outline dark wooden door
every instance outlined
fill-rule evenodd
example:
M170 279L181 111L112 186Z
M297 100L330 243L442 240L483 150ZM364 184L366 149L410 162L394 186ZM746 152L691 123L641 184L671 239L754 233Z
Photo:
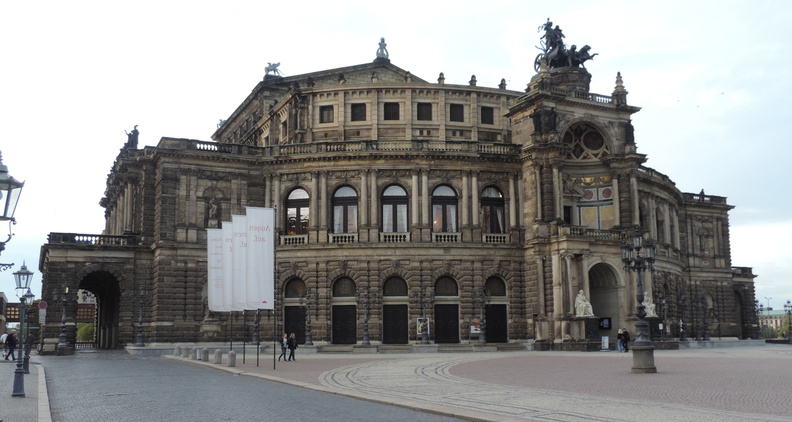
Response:
M303 345L305 338L305 310L298 306L285 306L284 331L288 334L295 333L298 343ZM278 332L277 336L280 340L282 334Z
M407 305L383 305L383 344L408 344L408 328L409 322Z
M443 305L435 305L435 343L459 343L459 319L458 304L445 304Z
M485 307L486 319L486 339L488 343L504 343L508 341L507 307L504 303L499 305L489 305Z
M332 344L356 344L356 321L357 323L356 309L356 305L345 305L341 306L332 306Z

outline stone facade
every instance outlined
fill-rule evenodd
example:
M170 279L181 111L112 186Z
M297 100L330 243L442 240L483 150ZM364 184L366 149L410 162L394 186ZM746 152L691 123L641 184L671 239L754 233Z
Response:
M468 85L429 83L379 57L374 63L287 77L267 75L212 136L213 142L164 137L155 148L126 144L113 165L101 205L107 210L103 235L52 233L42 249L43 297L52 304L41 334L49 347L72 336L77 288L89 290L98 297L98 342L103 348L133 344L141 331L147 343L226 341L252 329L252 314L209 312L206 297L206 228L217 227L249 206L277 208L276 312L262 312L259 331L266 340L287 329L318 343L402 343L419 341L417 319L427 315L431 341L440 343L477 342L481 324L489 342L540 341L557 348L568 342L590 340L574 315L574 296L582 289L603 325L596 334L614 339L617 327L633 327L636 302L635 277L622 268L620 244L637 225L658 242L655 270L645 283L655 298L668 338L701 335L706 327L726 337L757 338L752 269L732 267L729 244L729 206L724 197L680 192L667 176L643 165L647 156L638 153L630 117L640 109L629 104L620 74L611 96L588 93L591 76L584 68L541 68L525 92L477 86L474 75ZM311 319L311 331L306 333L305 316Z

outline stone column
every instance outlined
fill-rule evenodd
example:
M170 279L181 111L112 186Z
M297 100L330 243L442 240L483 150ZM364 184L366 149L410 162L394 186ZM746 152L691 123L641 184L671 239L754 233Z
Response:
M462 187L461 218L461 228L467 228L470 223L469 219L470 193L469 187L468 172L463 170L462 173Z
M631 175L630 178L631 200L632 204L632 225L640 225L640 199L638 193L638 189L637 180L635 176Z
M680 233L679 226L680 222L679 221L678 211L675 207L672 212L673 213L674 229L672 234L673 238L673 246L678 249L680 246Z
M378 170L373 168L370 172L370 181L371 185L370 200L371 204L370 215L371 217L370 224L373 230L374 228L378 233L380 225L378 219L379 202L378 199Z
M317 196L321 193L321 197L319 202L319 209L315 211L319 213L320 227L321 230L327 230L328 227L327 222L327 212L329 204L328 204L327 181L327 172L323 171L324 172L320 172L320 188L318 193L317 191Z
M427 226L431 228L430 211L431 203L429 199L429 195L428 176L429 170L424 168L421 172L421 197L423 205L422 208L422 224Z
M412 181L411 204L411 226L420 226L419 213L419 184L418 171L414 169L411 174Z
M309 224L312 228L316 228L318 223L317 218L319 215L319 207L318 203L320 195L319 184L319 176L318 172L311 172L311 185L310 204L309 213L310 217ZM324 225L324 222L321 224Z
M360 195L360 223L362 227L367 227L369 222L368 209L369 198L368 197L368 170L365 169L361 170Z
M535 167L534 170L535 175L536 201L536 207L537 217L536 215L537 220L542 220L544 216L543 217L542 196L542 190L541 185L542 183L541 170L539 167Z
M506 229L510 230L516 228L517 228L517 205L518 201L517 194L515 186L515 179L516 175L510 173L509 178L509 204L508 208L509 212L509 227Z
M478 172L473 170L472 175L472 193L473 197L472 204L472 216L473 220L472 225L475 227L480 227L479 215L480 211L479 209L480 207L479 195Z
M563 218L563 208L561 203L562 199L561 186L561 173L559 168L553 167L552 171L553 179L553 191L554 199L553 197L554 211L554 218L559 219Z
M663 227L662 229L664 234L664 239L667 244L673 244L671 232L671 219L670 210L668 205L669 204L665 203L662 205L663 209L663 213L665 217Z
M272 199L272 175L270 174L264 177L265 186L264 190L265 196L265 207L273 208Z
M614 193L613 199L614 221L614 225L621 225L620 210L620 204L619 185L618 176L614 176L612 179L612 189Z

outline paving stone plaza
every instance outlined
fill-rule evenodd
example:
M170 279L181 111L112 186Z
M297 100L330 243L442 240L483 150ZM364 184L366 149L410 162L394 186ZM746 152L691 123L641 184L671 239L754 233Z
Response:
M247 352L244 361L240 350L235 367L228 367L226 354L221 365L176 356L138 357L119 351L83 352L68 357L33 356L30 375L26 375L26 398L11 397L14 364L1 365L4 380L0 398L0 417L4 422L31 421L222 420L267 420L262 414L289 414L302 421L321 414L323 420L528 421L792 421L792 404L787 393L792 369L792 346L759 344L755 346L656 351L657 374L631 374L631 357L629 353L525 352L366 354L323 354L297 353L297 362L273 362L272 355Z

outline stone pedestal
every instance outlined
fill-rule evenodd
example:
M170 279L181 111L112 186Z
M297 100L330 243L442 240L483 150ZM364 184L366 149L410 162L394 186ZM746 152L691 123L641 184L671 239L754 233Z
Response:
M662 338L662 329L659 327L662 322L662 318L658 317L647 317L645 318L649 325L649 329L650 337L652 341L660 341Z
M654 362L654 346L651 345L647 346L638 346L634 345L631 349L633 356L633 365L631 369L631 373L656 373L657 371Z
M571 321L572 326L571 335L573 339L578 340L595 341L599 343L602 340L599 336L599 318L595 316L590 316L586 317L575 317L573 321Z

